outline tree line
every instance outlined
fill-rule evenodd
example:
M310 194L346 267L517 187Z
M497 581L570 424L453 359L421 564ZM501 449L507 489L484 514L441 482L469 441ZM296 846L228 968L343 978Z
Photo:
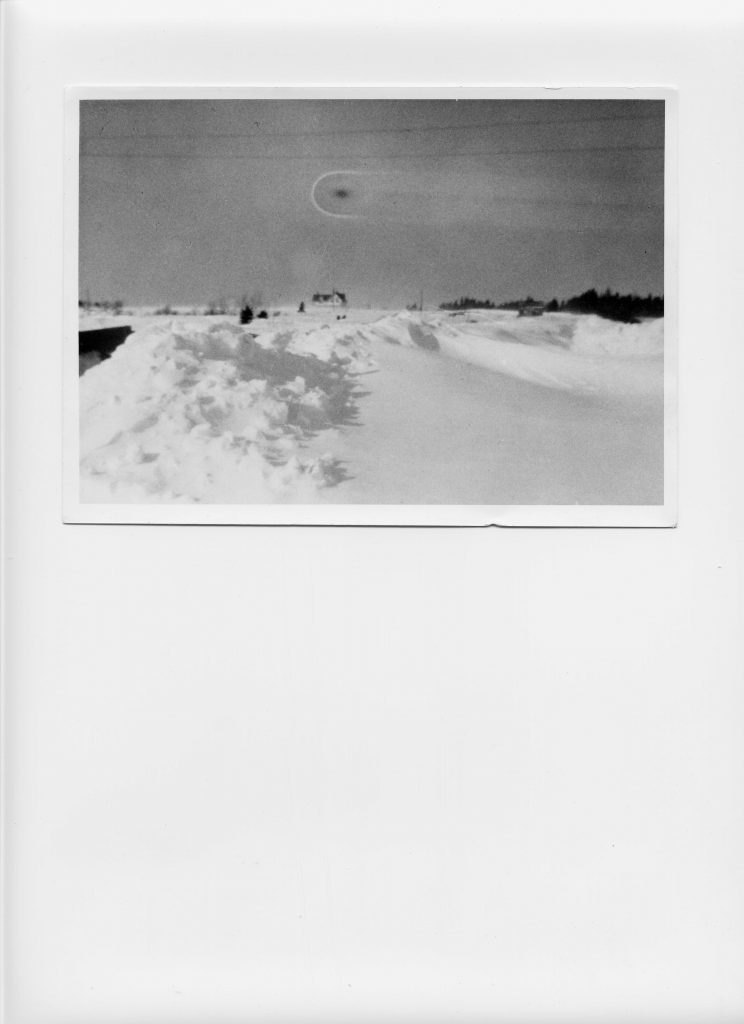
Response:
M609 290L599 293L593 288L581 294L563 301L553 298L545 307L547 312L563 311L579 313L591 313L612 320L631 323L636 322L645 317L664 317L664 297L650 294L644 297L632 293L624 295Z
M482 300L469 297L462 297L454 301L441 303L439 308L445 310L460 311L470 309L494 309L499 308L491 300ZM418 308L414 305L407 307L413 309Z
M600 293L593 288L565 300L551 299L544 307L546 312L592 313L601 317L622 322L634 323L645 317L664 317L664 297L650 294L644 297L633 293L623 295L618 292L612 292L609 288ZM482 300L467 296L462 297L454 301L441 303L439 308L443 310L456 311L464 311L470 309L493 309L518 311L527 306L538 304L535 299L528 295L525 299L513 300L496 304L490 300Z

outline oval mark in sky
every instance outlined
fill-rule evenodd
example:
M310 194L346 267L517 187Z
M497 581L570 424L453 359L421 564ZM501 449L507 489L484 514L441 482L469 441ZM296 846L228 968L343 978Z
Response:
M364 178L369 177L368 171L340 170L323 173L313 184L310 195L311 201L318 211L328 216L347 219L363 217L367 197Z

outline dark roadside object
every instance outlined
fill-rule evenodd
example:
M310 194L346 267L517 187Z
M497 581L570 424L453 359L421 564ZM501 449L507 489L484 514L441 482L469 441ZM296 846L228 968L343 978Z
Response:
M304 301L301 301L298 310L299 313L304 313L305 311L305 305Z
M250 306L246 305L240 309L240 324L249 324L253 319L253 312Z
M268 314L266 310L262 310L258 313L257 318L260 319L268 319Z
M120 346L133 331L129 325L79 331L79 355L87 355L95 352L103 359L110 357L114 350Z

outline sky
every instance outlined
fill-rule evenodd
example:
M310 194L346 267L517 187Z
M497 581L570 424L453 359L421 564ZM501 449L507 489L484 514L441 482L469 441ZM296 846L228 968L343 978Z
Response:
M663 295L664 104L653 100L481 100L279 99L254 100L93 100L81 102L80 173L80 297L135 305L198 304L247 296L265 305L290 305L335 288L346 293L351 305L396 308L424 299L426 307L466 295L498 302L521 298L565 298L590 288Z

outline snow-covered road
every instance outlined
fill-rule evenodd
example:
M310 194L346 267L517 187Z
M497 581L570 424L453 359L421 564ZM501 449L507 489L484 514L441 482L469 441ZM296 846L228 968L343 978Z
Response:
M663 502L663 410L658 402L579 393L534 384L423 350L375 340L369 349L380 370L360 378L359 425L323 432L309 445L312 451L332 449L350 476L333 488L322 490L318 499L326 503L435 504L651 504Z

